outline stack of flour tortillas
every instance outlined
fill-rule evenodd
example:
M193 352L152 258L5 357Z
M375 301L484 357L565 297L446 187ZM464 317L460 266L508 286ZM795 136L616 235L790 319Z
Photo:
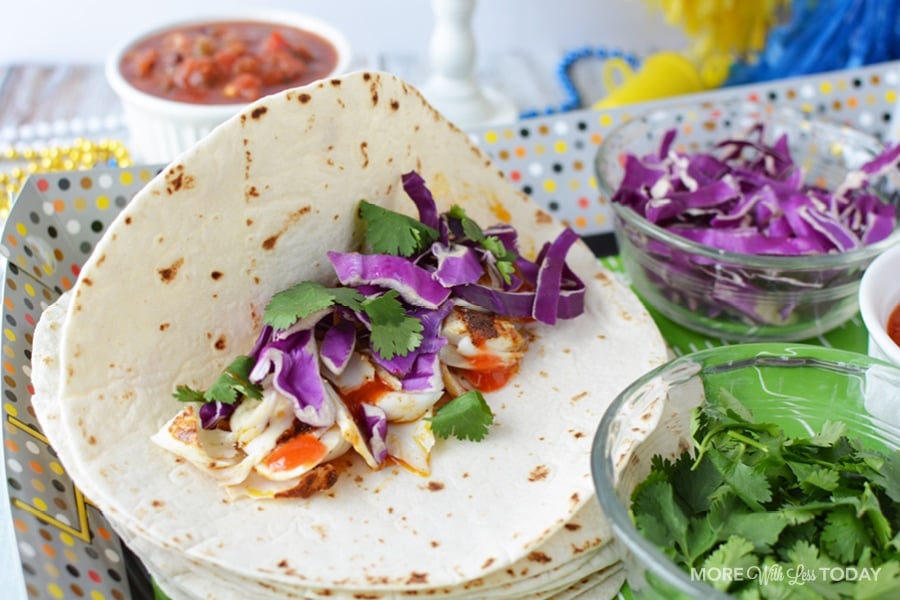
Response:
M467 135L441 117L409 84L384 73L356 73L259 100L166 167L119 215L81 271L74 289L45 311L35 334L33 363L34 409L69 475L143 561L163 591L176 598L404 598L417 595L441 598L601 598L614 596L624 580L615 542L593 495L589 456L593 433L606 406L624 386L665 359L665 342L636 297L610 274L581 242L568 251L567 262L587 286L586 313L551 326L538 323L516 377L497 392L484 393L495 419L484 441L439 440L431 455L431 475L423 476L395 464L373 471L360 462L347 465L333 488L310 497L277 499L230 498L217 483L149 439L182 406L171 396L177 384L209 385L236 354L249 350L259 332L261 312L272 295L302 280L329 280L327 251L354 249L357 206L362 199L395 210L411 212L399 181L403 173L416 170L428 184L441 210L457 204L484 226L505 221L517 228L522 255L534 254L563 227L517 190Z

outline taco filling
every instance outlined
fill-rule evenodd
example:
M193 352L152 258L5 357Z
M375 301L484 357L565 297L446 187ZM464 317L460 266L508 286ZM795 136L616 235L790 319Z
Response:
M352 450L373 470L393 461L423 476L430 473L430 454L437 436L481 440L494 418L482 393L500 389L514 376L529 343L528 324L537 321L548 324L583 313L585 287L564 260L577 235L567 228L543 247L533 261L519 255L516 230L505 224L482 229L457 204L441 214L422 177L411 171L402 177L403 189L418 209L418 220L361 200L359 207L362 245L359 251L327 253L337 283L332 287L306 280L273 296L266 307L258 339L249 354L238 356L205 391L180 384L173 395L187 404L152 437L155 442L212 476L232 494L256 497L306 497L335 485L339 471L332 461Z

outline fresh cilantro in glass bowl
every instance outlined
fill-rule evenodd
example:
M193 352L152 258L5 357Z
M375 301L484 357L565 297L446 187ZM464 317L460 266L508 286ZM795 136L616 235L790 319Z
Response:
M707 335L733 341L799 341L820 335L846 322L858 312L857 292L861 275L876 255L900 241L898 179L899 145L886 146L859 130L788 108L747 102L713 102L665 105L635 116L607 134L594 161L598 182L613 211L616 238L626 274L642 299L674 322Z
M622 546L629 587L636 598L847 598L900 598L900 367L860 354L805 344L751 343L707 349L679 357L639 378L618 396L603 415L593 444L592 465L598 499Z

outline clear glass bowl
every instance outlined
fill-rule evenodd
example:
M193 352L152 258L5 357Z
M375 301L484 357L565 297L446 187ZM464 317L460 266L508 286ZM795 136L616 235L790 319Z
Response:
M795 341L811 338L839 326L857 313L859 281L863 272L876 255L900 241L900 229L878 243L842 253L796 257L751 255L724 251L691 241L653 224L628 207L613 202L616 238L624 268L636 291L649 304L675 322L706 335L733 341ZM794 161L805 169L807 181L832 190L847 174L884 150L878 140L855 129L813 119L801 112L742 102L717 104L668 105L638 116L611 131L598 150L595 167L602 193L610 199L618 188L623 175L622 156L627 153L639 156L658 151L663 136L674 127L678 132L673 149L689 153L706 152L723 139L742 137L753 124L764 121L769 144L786 133ZM874 190L886 201L900 206L896 174L877 182Z
M592 469L597 497L623 549L628 584L636 598L680 599L685 598L724 599L729 597L701 580L694 580L637 531L628 512L634 486L648 475L652 456L659 454L673 459L686 448L691 448L690 412L723 389L740 399L758 420L779 423L789 436L807 435L828 420L845 422L849 436L860 439L867 448L883 452L900 450L900 367L861 354L806 344L772 343L748 343L703 350L677 358L647 373L622 391L608 408L598 427L592 449Z

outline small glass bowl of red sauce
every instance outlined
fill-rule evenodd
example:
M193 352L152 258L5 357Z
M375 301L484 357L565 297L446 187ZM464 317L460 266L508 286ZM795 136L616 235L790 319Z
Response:
M331 25L301 14L286 12L262 12L182 21L154 29L124 43L109 56L106 66L107 79L122 101L130 136L129 147L139 161L166 163L198 141L219 124L241 111L246 105L263 97L339 75L347 71L350 60L350 47L344 35Z
M882 253L869 265L860 282L859 297L860 313L869 336L868 350L870 355L900 365L900 245L895 245Z

